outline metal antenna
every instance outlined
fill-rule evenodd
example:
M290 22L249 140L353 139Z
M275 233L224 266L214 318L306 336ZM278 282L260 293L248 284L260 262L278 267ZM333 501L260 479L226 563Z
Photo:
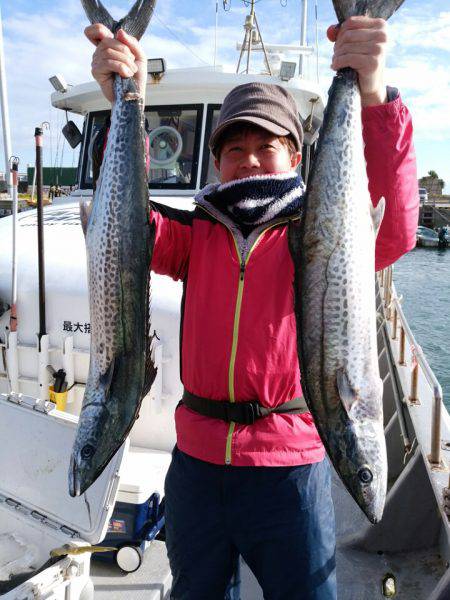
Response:
M217 43L217 39L218 19L218 11L219 13L218 4L218 0L216 0L215 17L215 27L214 46L214 68L216 65Z
M301 39L300 43L302 47L306 46L307 19L307 0L302 0L302 9L301 32ZM300 54L299 63L299 73L300 77L304 77L304 58L303 54Z
M236 73L239 73L241 62L244 52L247 52L246 68L243 72L247 74L249 73L250 57L252 50L252 46L254 45L256 50L260 43L264 56L265 64L269 75L273 75L271 69L267 54L261 34L255 11L255 0L250 0L251 4L250 9L250 14L246 16L244 27L245 32L238 63Z
M3 128L3 142L5 161L5 178L7 185L8 198L11 199L12 195L12 174L9 168L9 159L12 153L11 148L11 138L10 129L9 110L7 89L4 53L2 19L1 10L0 8L0 97L1 113Z
M317 83L319 83L319 53L318 32L318 0L315 0L315 34L316 56L316 73Z

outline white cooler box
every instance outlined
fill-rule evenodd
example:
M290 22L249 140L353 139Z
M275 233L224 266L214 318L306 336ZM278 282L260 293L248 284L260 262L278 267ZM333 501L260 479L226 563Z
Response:
M164 481L171 459L171 453L166 451L135 447L130 447L123 460L121 471L121 479L114 510L103 545L118 548L115 553L99 554L95 557L99 560L115 560L116 564L125 572L134 572L141 566L144 552L159 532L164 523Z
M128 441L118 451L100 477L81 497L71 498L68 491L68 468L76 427L76 418L53 410L54 404L21 395L0 395L0 594L4 600L92 600L93 586L89 575L91 552L57 558L54 563L37 573L50 560L50 551L68 544L78 546L96 545L104 538L113 509L119 484L119 470ZM15 588L7 590L16 576L21 576Z

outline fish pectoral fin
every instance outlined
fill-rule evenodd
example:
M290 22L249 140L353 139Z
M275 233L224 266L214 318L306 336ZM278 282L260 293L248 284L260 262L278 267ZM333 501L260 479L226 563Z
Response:
M359 400L359 390L357 390L352 386L347 374L344 368L342 368L337 370L336 376L336 380L339 396L344 407L348 415L349 415L352 409Z
M370 211L372 219L375 235L377 237L384 215L385 209L385 200L383 196L379 201L375 208L371 203Z
M81 223L84 235L86 236L89 221L92 210L92 202L88 202L85 200L80 200L79 206Z
M99 381L102 386L106 390L110 389L111 383L113 378L116 365L116 359L114 358L109 365L104 373L100 376Z

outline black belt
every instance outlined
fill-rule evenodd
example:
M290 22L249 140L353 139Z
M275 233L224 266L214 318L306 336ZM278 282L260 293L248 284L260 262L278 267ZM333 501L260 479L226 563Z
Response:
M227 422L233 421L242 424L252 424L258 419L267 416L272 413L293 414L300 414L310 412L303 397L295 398L276 407L270 408L263 406L257 401L234 402L224 401L218 401L200 397L185 390L184 391L181 403L198 413L206 416L220 419Z

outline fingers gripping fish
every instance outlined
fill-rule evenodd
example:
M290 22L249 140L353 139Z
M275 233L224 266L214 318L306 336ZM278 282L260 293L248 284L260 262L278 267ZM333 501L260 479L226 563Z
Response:
M149 219L150 207L145 158L143 99L139 95L134 80L115 75L114 86L115 95L107 144L91 211L81 206L81 217L86 239L91 327L90 367L69 469L69 491L72 496L81 495L95 481L124 441L138 415L142 399L148 392L157 373L152 358L150 328L150 265L154 239L154 232ZM82 0L82 4L91 23L102 23L114 33L120 28L139 39L143 34L151 17L156 0L138 0L125 18L116 23L99 0Z
M379 375L376 336L375 288L374 283L376 234L383 215L384 199L374 209L369 196L361 126L361 104L356 72L347 67L336 74L331 87L318 147L308 184L302 224L290 226L290 242L296 270L296 303L299 357L304 394L327 452L344 484L372 523L381 520L386 496L387 467L382 408L382 383ZM355 14L388 19L404 0L332 0L340 23Z

